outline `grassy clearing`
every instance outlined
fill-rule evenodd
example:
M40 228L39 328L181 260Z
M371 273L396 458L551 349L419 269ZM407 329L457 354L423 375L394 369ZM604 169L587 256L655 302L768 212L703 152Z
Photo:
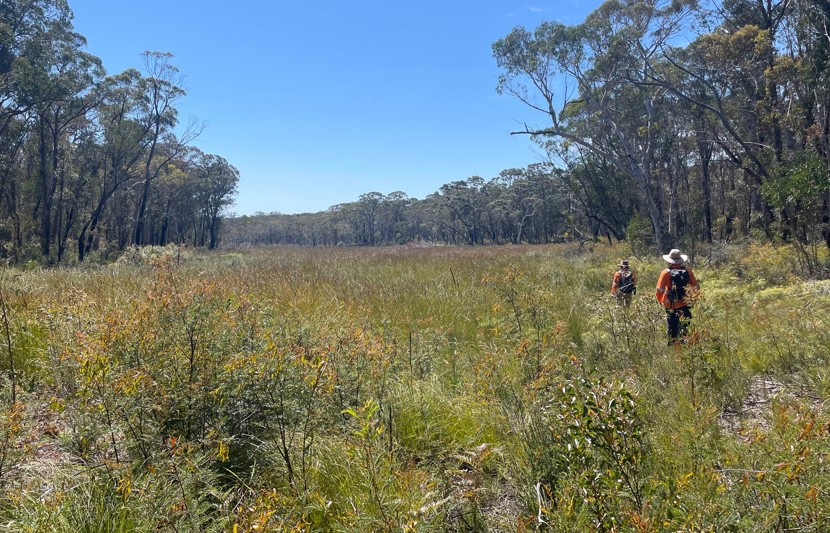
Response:
M11 348L2 344L0 402L0 525L14 531L303 530L334 531L505 531L543 529L558 531L826 531L830 504L830 415L825 406L830 390L830 283L799 278L791 250L758 246L714 251L694 269L704 289L695 307L694 336L681 347L666 346L663 315L651 294L662 264L659 258L632 259L640 281L632 309L616 308L608 293L613 268L626 249L598 245L478 248L278 249L207 255L134 255L112 265L78 270L4 271L1 282L7 299ZM13 359L18 403L10 403Z

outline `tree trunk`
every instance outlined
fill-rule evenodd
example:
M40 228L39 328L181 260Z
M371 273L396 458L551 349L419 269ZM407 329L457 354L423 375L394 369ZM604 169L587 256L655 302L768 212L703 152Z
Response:
M60 236L59 234L58 249L58 253L57 262L60 263L63 256L66 250L66 246L71 229L74 222L75 211L74 206L67 215L64 230Z
M137 246L143 244L143 229L147 205L149 198L150 187L152 178L151 171L152 161L154 156L161 127L160 117L156 123L154 135L150 148L144 170L144 181L142 194L137 215L133 243Z
M705 122L701 117L698 121L697 149L701 160L701 187L703 198L703 210L705 226L704 231L704 237L707 243L711 244L713 240L712 234L713 230L711 199L711 187L710 166L712 155L712 148L711 143L700 137L707 134L704 127Z
M167 243L167 238L169 223L169 216L166 214L164 214L163 217L160 230L159 243L160 246L165 246Z
M209 249L214 250L217 244L218 234L220 220L217 214L214 213L211 218L210 229L210 236Z
M41 227L40 230L40 239L41 255L48 259L51 251L50 247L51 241L51 177L49 171L46 129L45 121L42 118L39 122L39 151L40 197L39 208L41 209L40 216Z
M89 226L89 222L86 222L82 227L79 234L77 241L78 258L78 262L83 262L85 258L86 244L86 238L87 230Z

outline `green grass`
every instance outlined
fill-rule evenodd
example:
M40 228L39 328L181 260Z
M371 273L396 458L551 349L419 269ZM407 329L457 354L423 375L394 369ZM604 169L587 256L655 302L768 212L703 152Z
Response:
M761 246L718 248L693 268L704 289L694 308L694 336L681 346L666 346L664 314L652 297L662 263L659 257L631 258L640 283L631 309L618 308L608 293L615 264L630 251L597 244L584 246L398 247L367 249L273 249L175 256L161 250L137 253L104 267L3 272L1 281L7 297L19 404L10 406L8 345L2 345L0 400L0 525L19 531L295 530L336 531L507 531L546 528L556 531L820 531L828 528L830 417L824 405L830 393L830 284L801 278L792 249Z

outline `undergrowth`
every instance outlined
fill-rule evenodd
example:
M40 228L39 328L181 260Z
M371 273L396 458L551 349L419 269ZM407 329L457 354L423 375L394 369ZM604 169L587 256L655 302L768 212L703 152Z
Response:
M0 367L0 528L16 531L803 531L829 530L830 378L830 284L801 277L792 250L767 246L719 248L692 266L702 286L690 335L681 345L667 346L663 313L652 293L662 266L660 257L631 260L640 282L631 308L618 307L608 293L615 263L630 252L623 247L558 245L541 247L330 249L276 249L214 254L136 253L111 265L72 270L3 271L1 279L6 313Z

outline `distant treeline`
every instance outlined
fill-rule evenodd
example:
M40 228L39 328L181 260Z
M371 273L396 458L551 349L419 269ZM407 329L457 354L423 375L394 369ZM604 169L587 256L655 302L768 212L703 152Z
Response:
M725 1L701 4L691 0L652 1L610 0L577 25L544 23L532 31L517 27L492 46L496 62L503 71L497 90L515 97L538 111L542 126L526 126L513 133L526 135L538 143L548 162L520 170L509 170L489 182L477 177L449 184L424 200L412 200L397 192L386 197L375 192L318 214L241 217L227 227L229 243L380 244L424 239L452 243L544 242L589 236L624 238L634 233L665 251L675 243L708 242L742 236L793 242L802 253L810 254L810 244L830 245L830 4L825 0Z
M288 215L276 213L237 217L227 220L223 228L223 243L229 245L252 244L285 244L311 246L400 244L421 241L450 244L550 243L593 235L609 235L616 239L624 237L617 229L627 223L635 206L617 201L609 194L607 200L615 203L607 212L584 219L585 207L580 198L571 193L568 185L571 175L542 164L536 164L524 169L509 169L487 182L479 176L441 186L439 191L421 200L411 198L399 191L386 195L376 192L362 195L357 201L334 206L322 213ZM607 181L602 186L614 187L614 183Z
M214 247L217 242L222 211L233 199L239 177L237 170L220 156L206 154L188 145L200 132L201 127L193 122L174 132L178 124L177 104L185 94L169 53L144 52L142 70L131 69L108 77L99 58L84 51L86 39L73 30L70 7L63 0L10 0L0 2L0 258L16 262L33 259L46 263L60 263L69 258L83 260L92 252L108 253L133 245L177 243Z

